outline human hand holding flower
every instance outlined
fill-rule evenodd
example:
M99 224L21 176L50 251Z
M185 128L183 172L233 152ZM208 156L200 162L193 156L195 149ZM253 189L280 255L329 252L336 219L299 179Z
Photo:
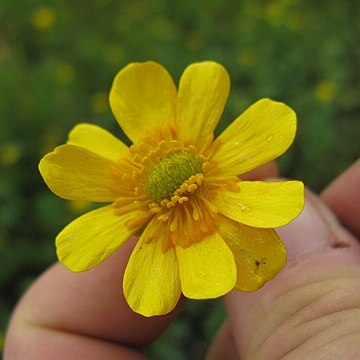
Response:
M254 293L241 293L233 292L225 297L228 317L213 344L208 360L226 359L265 360L286 359L292 360L303 359L309 360L326 359L360 359L359 343L360 339L360 206L360 159L355 164L329 185L319 197L309 191L306 194L306 205L301 215L290 224L278 230L288 250L288 264L280 274L264 288Z
M256 293L233 292L225 297L228 317L213 344L208 356L209 360L225 359L230 360L241 359L248 360L284 358L286 353L288 359L357 359L360 355L358 346L360 329L360 246L354 235L360 237L359 217L360 213L359 198L360 166L359 161L329 186L320 198L308 193L306 205L301 215L293 222L281 229L281 235L289 254L289 262L281 274ZM5 359L119 359L135 360L146 358L136 347L154 342L176 317L179 307L165 316L146 318L135 314L127 305L121 291L121 277L135 242L133 238L105 262L93 269L79 274L73 273L60 264L54 265L32 286L20 303L11 322L5 346ZM272 177L276 175L274 167L271 163L252 174L253 178Z
M134 311L146 316L162 315L172 311L182 294L191 299L205 299L219 297L235 288L241 291L255 291L275 276L286 265L286 251L274 228L287 224L301 212L304 203L303 184L299 181L262 182L243 181L238 177L281 155L292 143L296 130L296 116L293 110L282 103L266 99L259 100L238 117L219 137L214 140L214 130L224 109L230 87L230 79L225 69L219 64L209 61L190 65L184 72L177 90L171 77L161 65L151 62L130 64L117 74L110 92L110 104L117 121L134 144L129 148L104 129L91 124L80 124L71 131L67 144L60 146L41 160L39 168L44 180L54 193L66 199L112 203L80 217L64 228L56 238L57 255L60 261L72 271L79 272L91 269L106 260L134 234L138 234L139 238L126 267L123 282L123 291L128 304Z
M299 214L303 206L303 184L297 181L264 182L247 180L245 173L257 168L252 180L276 174L262 173L264 164L277 157L287 149L295 136L296 120L294 112L284 104L266 99L258 101L233 122L217 139L213 140L213 131L222 112L229 90L229 78L223 67L211 62L190 65L182 76L178 92L166 70L157 64L149 63L128 65L116 78L109 98L113 112L134 145L130 149L105 130L91 124L80 124L71 131L68 142L43 158L40 164L40 170L48 186L58 195L67 199L112 203L84 215L67 226L56 239L58 257L65 266L76 272L89 271L79 274L74 274L57 265L44 275L28 294L20 308L34 326L30 336L47 336L49 347L33 346L34 357L56 357L58 353L68 358L109 358L121 355L126 358L140 358L140 354L122 345L139 345L152 341L173 319L181 292L188 298L201 299L221 296L234 289L245 291L257 290L276 275L286 264L286 251L274 228L285 225ZM250 313L229 296L228 300L231 325L226 325L212 351L213 357L230 340L229 336ZM257 294L247 307L258 315L264 312L255 308L257 296L264 308L262 294L277 290L276 282ZM247 345L241 345L240 354L253 358L254 353L248 352ZM128 307L144 316L167 315L146 320L132 312ZM18 323L15 317L12 341L15 345ZM231 353L237 354L237 342L232 342ZM25 304L38 302L38 307L32 309ZM241 302L250 297L243 294L238 296ZM263 341L270 334L261 329ZM241 310L245 311L238 322L237 317ZM260 346L252 345L256 355ZM252 328L244 334L257 333ZM279 278L287 280L285 271ZM259 324L265 320L261 316L257 318ZM135 233L140 237L128 240ZM114 285L115 271L119 277ZM336 244L350 244L347 240ZM120 346L107 341L120 342ZM65 352L59 349L67 345Z

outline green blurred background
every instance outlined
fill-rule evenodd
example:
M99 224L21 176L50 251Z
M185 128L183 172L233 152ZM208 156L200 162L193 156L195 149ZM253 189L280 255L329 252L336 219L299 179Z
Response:
M11 311L22 293L45 268L55 261L54 237L64 225L88 209L88 204L61 200L52 194L44 184L37 170L38 161L46 153L65 141L68 131L78 122L91 122L107 128L124 139L110 111L107 98L113 77L126 63L152 59L164 65L177 80L186 66L192 62L208 59L216 60L226 66L232 79L232 90L219 130L253 102L262 97L269 97L286 102L298 113L298 132L295 144L280 161L283 175L303 180L309 186L319 192L334 177L353 162L359 156L360 110L360 1L234 0L148 0L116 0L28 1L0 0L0 309L0 349ZM153 359L202 359L209 344L225 314L221 301L189 302L180 318L168 331L162 340L147 350Z

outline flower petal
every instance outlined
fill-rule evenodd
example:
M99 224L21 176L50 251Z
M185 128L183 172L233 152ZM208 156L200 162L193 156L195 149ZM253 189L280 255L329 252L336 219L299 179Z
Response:
M110 94L110 104L113 112L117 120L125 133L134 143L139 142L147 135L156 135L162 129L164 125L168 124L174 120L176 101L176 88L172 79L164 67L154 62L146 62L144 63L133 63L128 65L118 73L114 80Z
M236 268L233 254L218 233L214 233L200 241L193 244L189 248L176 247L176 253L178 258L180 279L182 291L185 296L192 299L198 299L215 298L224 295L234 288L236 281Z
M81 200L97 202L110 202L116 199L116 194L111 189L117 186L116 179L113 174L113 170L116 165L115 163L103 157L84 148L72 145L63 145L58 147L52 152L43 157L39 165L40 172L46 183L55 194L63 198L71 200Z
M293 141L296 130L296 115L292 109L282 103L273 101L269 99L261 99L251 106L230 125L218 138L221 144L220 148L215 154L213 158L217 163L218 170L223 175L239 175L249 171L279 156L286 151Z
M106 259L115 251L131 236L139 230L139 228L128 229L125 224L129 220L137 217L140 213L135 211L120 215L114 215L114 208L110 206L106 206L90 212L78 218L65 227L58 235L56 239L57 254L60 261L68 268L73 271L78 272L87 270L97 265Z
M67 144L74 145L85 148L109 160L114 162L118 162L121 157L128 155L129 151L128 147L124 144L118 139L106 130L98 126L91 124L82 123L75 126L71 131L68 139Z
M263 286L266 282L276 276L281 269L285 266L287 257L285 248L276 232L272 229L266 229L250 227L231 220L223 216L219 216L218 221L218 231L233 253L237 268L237 278L236 289L242 291L253 291L258 289Z
M285 225L299 215L304 205L304 184L300 181L263 182L261 181L240 181L238 184L239 192L234 192L226 191L222 193L217 197L213 199L213 203L218 209L220 213L232 219L244 224L256 227L267 228L272 228Z
M186 68L180 80L177 107L177 123L179 127L180 137L185 143L190 143L199 147L200 151L206 147L212 139L213 132L222 114L230 89L230 81L228 73L223 66L214 62L207 61L193 64Z
M129 260L124 276L123 289L125 297L132 310L145 316L163 315L173 310L179 299L181 293L181 289L176 256L174 248L170 248L164 253L161 248L165 232L156 234L157 238L149 241L148 237L149 233L153 233L150 223L146 228L140 238Z

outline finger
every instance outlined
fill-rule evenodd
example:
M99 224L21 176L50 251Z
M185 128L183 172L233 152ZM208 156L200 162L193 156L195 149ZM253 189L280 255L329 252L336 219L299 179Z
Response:
M239 360L239 354L238 354L234 338L234 334L232 332L231 326L228 320L225 320L221 327L216 335L215 339L213 340L206 359L209 360L216 360L220 359L233 360Z
M95 268L83 273L73 273L60 264L56 264L40 277L23 298L14 314L9 331L9 336L18 332L17 327L24 323L30 323L42 328L52 329L66 333L79 334L83 336L135 346L148 344L158 337L170 323L176 315L176 310L164 316L158 317L146 318L133 312L128 306L122 292L122 279L127 260L137 239L133 238L107 260ZM40 346L41 342L33 342L32 347Z
M207 360L227 359L232 360L238 359L238 355L235 344L229 321L226 320L219 330L215 338L212 343L208 353ZM271 161L247 173L241 175L240 178L243 180L261 180L269 178L275 178L279 176L279 170L278 165L275 161Z
M291 355L295 358L304 358L312 351L317 354L324 355L325 351L334 352L339 351L344 353L355 351L352 336L344 336L348 333L360 334L360 312L350 310L360 306L360 246L356 239L341 226L316 196L307 193L305 209L301 215L286 227L280 229L279 232L289 252L289 263L279 275L262 289L253 293L232 292L225 299L236 347L241 359L276 359Z
M346 171L331 183L322 193L321 197L338 217L342 223L356 235L360 237L360 160L359 160Z
M136 350L124 347L104 340L83 336L79 334L69 333L47 328L39 327L29 324L23 323L16 333L12 333L10 338L7 339L4 352L4 359L14 359L41 360L45 359L60 360L69 360L88 359L86 360L111 359L146 360L145 356Z
M270 162L265 164L247 173L240 175L241 180L261 180L266 178L270 178L279 176L279 170L276 161L272 161Z
M99 351L99 354L108 351L126 351L130 350L105 342L112 341L129 345L143 345L151 342L158 337L174 318L177 310L165 316L146 319L130 310L122 293L122 277L128 259L134 245L134 239L104 262L94 269L81 273L72 273L59 264L51 268L35 283L19 305L13 317L9 331L8 343L13 343L18 350L20 344L26 344L25 349L27 353L31 348L35 353L43 349L33 337L40 336L47 341L46 351L57 348L56 344L60 341L66 344L73 344L69 348L83 349L93 356ZM258 179L277 176L278 170L275 162L271 162L241 177L245 179ZM34 328L28 337L25 323L33 324ZM26 342L19 334L23 334L30 341ZM78 333L88 338L79 337Z

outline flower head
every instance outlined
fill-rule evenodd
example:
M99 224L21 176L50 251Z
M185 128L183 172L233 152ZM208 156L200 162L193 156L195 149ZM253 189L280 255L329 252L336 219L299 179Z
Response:
M99 264L119 248L131 235L139 234L139 239L130 257L124 276L123 291L129 305L133 310L146 316L165 314L173 309L182 293L188 298L199 299L220 297L233 289L255 291L278 273L286 263L286 250L273 228L287 224L300 213L304 203L303 184L298 181L269 182L253 181L241 181L241 175L279 156L291 145L296 131L296 115L286 104L266 99L258 101L237 118L215 141L213 132L223 111L230 87L229 75L222 66L213 62L196 63L189 66L182 75L178 91L167 71L156 62L131 63L117 74L110 93L110 104L117 120L126 134L134 142L130 148L105 130L95 125L79 124L71 131L66 145L60 146L41 160L39 167L44 180L54 193L66 199L111 203L80 217L64 228L56 238L57 253L60 261L72 271L85 271Z
M53 27L56 21L56 14L54 10L52 8L48 7L40 7L34 11L32 18L32 25L38 30L44 31L48 30Z

